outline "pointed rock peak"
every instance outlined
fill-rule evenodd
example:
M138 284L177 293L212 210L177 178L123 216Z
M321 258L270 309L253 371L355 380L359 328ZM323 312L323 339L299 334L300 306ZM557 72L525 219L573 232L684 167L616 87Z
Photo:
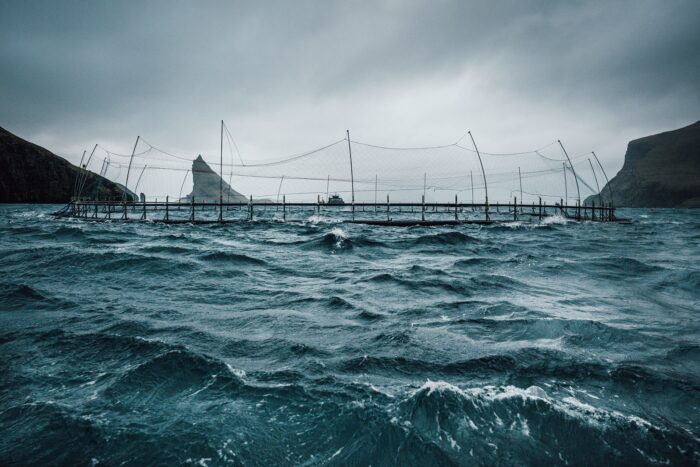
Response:
M200 162L204 162L203 158L202 158L201 154L199 155L198 156L195 161Z

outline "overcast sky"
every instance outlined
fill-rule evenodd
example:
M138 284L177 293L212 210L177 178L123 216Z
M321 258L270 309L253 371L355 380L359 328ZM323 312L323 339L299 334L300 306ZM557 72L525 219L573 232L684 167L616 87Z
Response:
M611 174L620 169L628 140L687 125L700 119L700 2L696 0L579 2L575 1L337 1L225 2L47 1L0 0L0 125L77 163L83 150L97 142L117 152L130 152L137 134L156 145L180 153L218 154L219 121L224 118L247 161L296 153L340 139L348 127L354 139L383 145L404 146L450 144L470 129L484 151L506 152L536 148L560 138L574 154L595 150Z

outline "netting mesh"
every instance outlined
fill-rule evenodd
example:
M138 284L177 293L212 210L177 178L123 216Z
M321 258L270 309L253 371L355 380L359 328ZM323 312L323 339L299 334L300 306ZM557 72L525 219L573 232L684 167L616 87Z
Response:
M456 194L460 202L484 203L487 185L490 202L512 202L515 196L523 203L537 202L539 198L550 203L567 198L570 203L596 193L604 177L591 153L572 156L570 165L562 146L555 141L536 150L505 154L480 151L486 181L486 187L479 159L469 139L441 146L409 148L387 147L344 138L313 150L285 157L261 159L249 156L244 160L227 131L223 143L223 165L219 155L201 155L212 170L222 174L224 181L241 194L271 201L281 201L283 194L288 202L326 200L333 194L341 196L346 203L352 200L354 184L354 200L359 203L385 202L388 194L393 202L420 202L424 193L427 202L453 202ZM180 199L193 190L192 163L198 154L182 154L156 146L143 139L138 144L129 169L130 154L119 154L99 146L88 168L118 183L126 185L132 192L145 194L147 200Z

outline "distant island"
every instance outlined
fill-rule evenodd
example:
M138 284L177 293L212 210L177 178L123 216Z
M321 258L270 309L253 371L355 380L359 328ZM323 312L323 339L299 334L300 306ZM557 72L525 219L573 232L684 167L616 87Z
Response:
M584 202L589 205L593 202L600 206L601 201L608 203L612 200L616 206L633 207L655 207L662 208L685 207L700 207L700 121L686 127L634 140L629 142L623 167L598 194L587 198Z
M76 180L79 175L84 175L85 179L81 196L87 199L122 199L124 191L123 186L72 164L63 158L56 155L46 149L25 140L0 127L0 199L0 203L68 203L74 195ZM131 191L127 191L127 200L133 200L135 196Z

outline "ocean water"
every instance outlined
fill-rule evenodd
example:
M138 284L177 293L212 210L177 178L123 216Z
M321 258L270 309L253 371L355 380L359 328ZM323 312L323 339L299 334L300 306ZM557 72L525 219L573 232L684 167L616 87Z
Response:
M57 207L0 205L0 465L41 464L82 465L512 465L547 464L696 465L700 463L700 210L620 210L618 214L635 220L631 225L568 222L558 217L541 225L518 222L499 226L386 228L348 224L337 218L301 213L299 221L280 222L275 212L261 222L210 226L104 223L54 219L48 214Z

